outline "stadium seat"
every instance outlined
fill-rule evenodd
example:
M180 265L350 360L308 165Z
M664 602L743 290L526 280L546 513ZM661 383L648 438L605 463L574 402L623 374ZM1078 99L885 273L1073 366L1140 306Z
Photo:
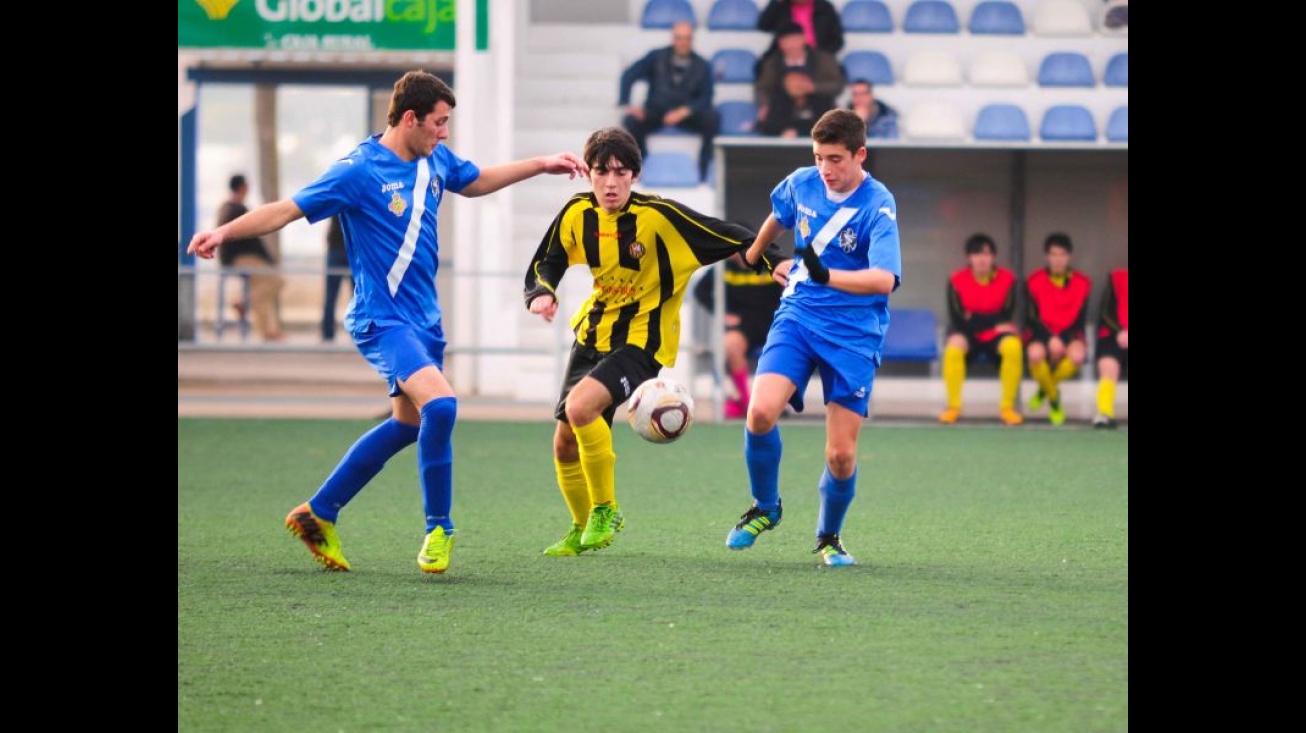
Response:
M1032 25L1034 34L1038 36L1048 36L1063 37L1092 35L1093 30L1092 23L1087 8L1080 0L1041 0L1035 8Z
M894 29L894 22L888 6L880 0L848 0L841 10L841 22L845 33L891 33Z
M756 54L751 50L740 48L725 48L717 51L712 55L711 66L714 80L718 83L743 83L752 84L755 79Z
M1008 103L991 103L981 108L977 116L973 134L975 140L1016 141L1026 141L1030 139L1031 133L1027 117L1023 109L1017 105Z
M1108 121L1106 131L1106 139L1110 142L1128 142L1128 104L1115 109L1111 114Z
M968 31L972 34L1007 35L1024 35L1026 31L1024 20L1019 6L1008 0L983 0L973 8L968 24Z
M1103 78L1103 85L1110 87L1128 87L1128 51L1115 54L1109 60L1106 67Z
M646 29L669 29L679 21L688 21L697 28L696 18L693 7L688 0L646 0L641 19L641 28Z
M895 82L891 65L887 57L882 52L867 50L846 52L843 58L843 65L848 82L866 80L875 85L891 85Z
M646 186L654 188L694 187L698 185L699 180L697 164L689 154L677 151L655 151L644 158L639 180Z
M963 80L960 64L952 54L946 51L925 50L914 53L907 59L902 76L902 82L910 86L926 86L931 87L962 86Z
M933 311L926 309L902 308L892 308L890 312L889 325L882 348L881 359L899 361L933 361L939 357L939 333L937 319Z
M951 3L944 0L914 0L908 7L904 16L903 27L904 32L911 33L954 34L960 32L960 25L956 12Z
M1029 85L1029 71L1022 57L1014 51L1006 50L995 50L978 53L973 59L968 70L968 83L974 87L1025 87Z
M1095 142L1097 138L1096 124L1090 111L1081 105L1073 104L1062 104L1049 107L1043 115L1040 130L1040 137L1047 141L1082 141Z
M716 0L711 7L708 14L706 24L707 29L712 31L725 30L757 31L758 8L754 0Z
M736 100L720 102L716 106L719 117L719 135L750 136L759 134L755 131L757 112L755 102Z
M1037 79L1039 85L1045 87L1093 87L1096 83L1090 62L1085 55L1077 52L1051 52L1041 62Z
M940 101L919 103L910 109L903 119L903 126L907 139L918 140L964 140L966 136L966 128L960 111L952 104Z

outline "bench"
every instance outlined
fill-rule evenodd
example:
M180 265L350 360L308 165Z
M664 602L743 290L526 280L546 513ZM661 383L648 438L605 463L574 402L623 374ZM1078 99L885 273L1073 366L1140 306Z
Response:
M924 372L924 376L932 376L932 366L940 357L938 322L933 310L910 308L891 308L889 326L882 350L882 360L887 363L902 362L909 366L904 370L889 369L889 371L903 371L903 375Z

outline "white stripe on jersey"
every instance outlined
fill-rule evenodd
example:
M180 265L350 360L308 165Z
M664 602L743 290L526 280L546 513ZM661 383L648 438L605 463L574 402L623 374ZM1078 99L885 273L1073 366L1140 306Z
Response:
M851 207L840 207L815 236L809 245L819 257L828 244L849 221L858 209Z
M412 194L413 204L403 242L387 277L390 296L395 296L405 273L409 266L416 249L426 202L426 194L430 179L430 170L427 158L419 158L416 177Z

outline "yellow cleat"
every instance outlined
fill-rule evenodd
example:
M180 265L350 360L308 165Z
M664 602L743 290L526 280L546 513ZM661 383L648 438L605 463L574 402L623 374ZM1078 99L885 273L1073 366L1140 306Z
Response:
M447 534L442 526L438 526L427 535L422 549L417 556L418 565L422 571L430 573L443 573L449 567L451 550L455 537L453 531Z
M316 560L329 570L342 571L350 571L350 565L343 555L340 543L335 531L334 523L322 519L314 515L309 504L306 502L293 509L286 517L285 525L290 532L304 542Z
M959 419L961 412L960 408L955 408L951 407L946 409L939 416L940 423L947 424L955 424Z
M1010 408L1005 408L1000 411L1000 419L1005 425L1014 426L1023 424L1024 420L1023 416Z
M563 538L543 551L545 556L576 556L589 549L581 546L581 538L583 529L580 524L572 523L570 531Z
M1066 414L1060 403L1059 399L1049 400L1049 420L1053 426L1061 426L1066 420Z

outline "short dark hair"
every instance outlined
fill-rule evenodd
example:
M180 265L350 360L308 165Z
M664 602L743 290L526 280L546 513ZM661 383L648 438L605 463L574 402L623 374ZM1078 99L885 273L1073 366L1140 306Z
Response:
M982 233L976 233L969 237L965 243L965 253L968 255L982 253L986 248L991 254L996 254L997 249L994 241L989 235Z
M394 84L387 117L388 124L393 127L399 125L405 111L412 110L420 120L432 112L438 102L445 101L451 109L457 105L453 90L442 80L433 74L422 70L414 70L405 73Z
M625 167L631 170L637 177L642 168L642 158L639 146L630 132L623 128L610 126L596 130L588 138L583 149L583 159L590 168L602 166L614 158Z
M853 153L866 146L866 125L863 119L852 110L835 108L825 112L817 121L812 129L811 136L814 141L821 144L841 144Z
M1068 252L1073 252L1073 246L1070 236L1064 233L1057 232L1048 235L1044 243L1043 249L1046 254L1054 246L1058 246L1065 249Z
M858 78L850 81L850 86L854 86L860 84L865 84L869 92L874 90L874 85L871 81L864 78Z
M777 39L790 35L797 34L806 35L803 27L795 21L791 20L783 20L778 26L773 36Z
M229 190L234 193L247 184L247 178L242 174L234 174L229 180Z

